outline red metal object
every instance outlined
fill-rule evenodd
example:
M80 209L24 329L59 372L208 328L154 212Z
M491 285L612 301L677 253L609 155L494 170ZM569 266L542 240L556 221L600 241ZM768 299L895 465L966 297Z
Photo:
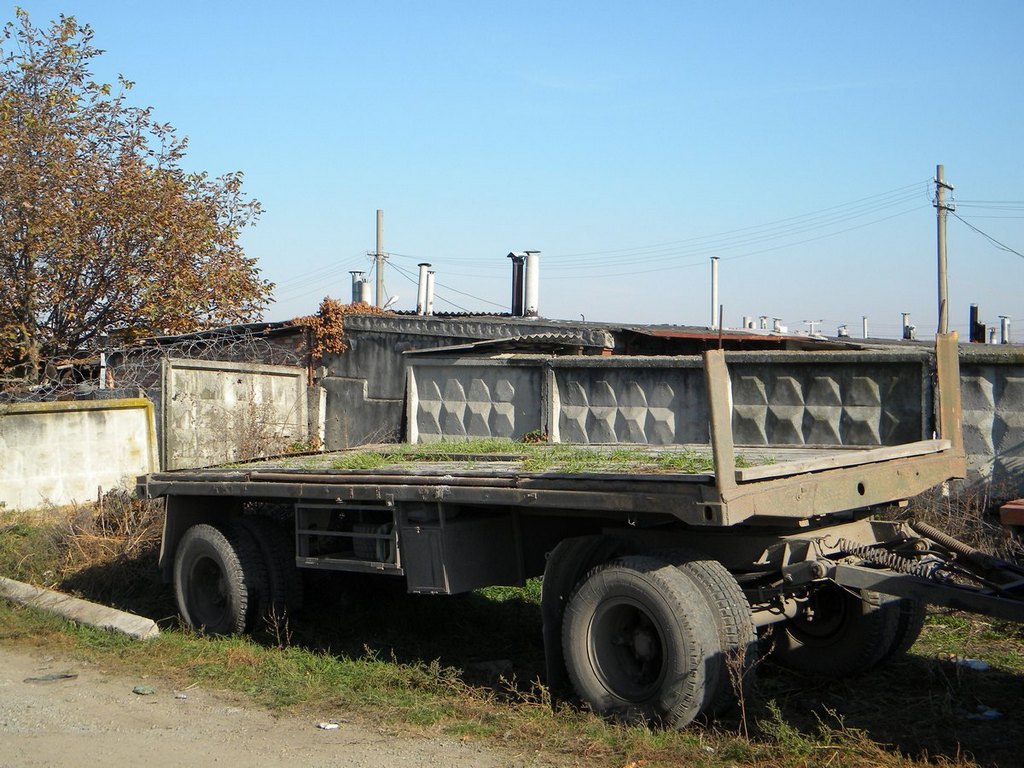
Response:
M1024 499L1017 499L1006 503L1000 507L1000 519L1003 526L1024 528Z

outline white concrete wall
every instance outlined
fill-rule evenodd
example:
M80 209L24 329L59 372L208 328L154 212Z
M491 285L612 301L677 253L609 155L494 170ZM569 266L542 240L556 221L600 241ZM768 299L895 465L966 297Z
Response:
M95 501L99 493L118 487L134 488L136 476L158 470L153 405L145 399L124 399L14 404L0 406L0 504L9 510Z
M165 469L192 468L282 453L292 444L305 442L309 439L307 377L304 367L211 361L169 359L165 365L162 403L163 417L163 457Z

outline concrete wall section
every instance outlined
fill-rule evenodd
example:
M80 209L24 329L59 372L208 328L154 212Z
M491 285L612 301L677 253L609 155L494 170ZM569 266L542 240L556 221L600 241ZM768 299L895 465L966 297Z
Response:
M702 361L695 357L544 357L517 355L498 358L419 358L412 362L410 417L414 440L487 436L517 437L536 428L547 432L551 441L579 443L700 444L709 442L707 402ZM739 445L876 446L912 442L930 436L932 419L926 357L882 354L808 353L738 353L729 356L734 402L734 437ZM513 429L499 414L512 409L513 398L517 426Z
M803 360L796 362L732 361L730 365L734 403L734 440L739 445L877 446L901 444L923 439L930 434L931 408L925 384L926 367L921 363L892 361L886 358L843 362L814 353L805 353Z
M409 381L410 418L408 428L410 442L429 442L442 439L505 438L520 440L529 433L541 431L543 406L542 381L543 373L537 360L522 357L513 363L507 360L481 360L469 365L437 360L413 364Z
M170 359L165 364L163 395L163 462L166 469L198 467L284 452L291 444L305 442L309 439L308 402L305 369L301 367Z
M1024 492L1024 363L987 364L983 362L966 362L962 367L962 395L964 436L969 470L989 484L989 494L995 498L1009 498Z
M729 355L734 407L734 438L737 445L878 446L912 442L930 435L931 402L926 383L927 359L919 356L806 352L795 355L791 353L737 353ZM552 425L552 440L569 442L596 443L700 444L709 442L707 405L702 366L698 358L636 357L560 358L547 364L554 370Z
M610 332L591 328L577 329L574 324L516 318L464 318L454 319L367 315L350 315L345 318L346 351L339 355L326 355L321 372L321 383L328 393L325 432L325 447L331 451L371 442L400 439L405 433L404 424L406 385L409 356L402 355L405 351L432 349L475 341L508 338L547 332L565 332L568 328L591 348L610 347L615 343Z
M368 394L368 383L366 379L331 377L322 380L321 384L326 394L323 439L327 451L372 443L402 441L403 431L405 398L371 398Z
M136 476L158 470L153 407L149 401L141 399L55 402L0 406L0 503L11 510L94 501L99 493L118 487L132 487Z
M636 443L657 445L678 444L700 444L709 442L707 398L700 359L640 358L599 358L596 366L578 358L552 360L550 434L552 441L575 443Z

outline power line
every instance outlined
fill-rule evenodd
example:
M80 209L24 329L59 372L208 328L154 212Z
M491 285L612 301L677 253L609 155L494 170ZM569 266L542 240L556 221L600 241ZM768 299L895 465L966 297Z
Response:
M995 246L1001 250L1014 254L1024 259L1024 254L1008 246L971 224L953 211L949 211L952 215L963 223L969 228L989 241Z
M915 212L926 206L923 204L900 212L841 230L795 241L784 243L770 247L733 255L720 257L724 260L733 260L776 251L825 239L860 229ZM613 277L657 273L693 267L706 266L707 261L703 259L699 261L668 266L653 267L649 269L637 269L621 272L612 272L602 271L599 277ZM549 279L579 279L579 275L571 275L564 278L555 277Z
M924 186L927 182L916 183L885 192L811 212L760 224L747 226L716 233L649 245L551 256L549 257L564 260L587 256L604 256L633 253L639 256L678 251L680 247L704 242L710 247L712 240L716 245L738 241L744 242L750 239L763 239L769 233L778 236L805 231L809 228L822 227L870 214L879 210L901 204L919 196L927 200Z

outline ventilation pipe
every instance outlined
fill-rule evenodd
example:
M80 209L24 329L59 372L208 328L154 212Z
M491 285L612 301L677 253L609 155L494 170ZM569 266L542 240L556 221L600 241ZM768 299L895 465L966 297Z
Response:
M525 269L525 290L524 317L537 317L539 313L539 257L540 251L528 250L524 253L526 258Z
M849 333L848 327L846 324L838 325L837 332L837 338L849 338L850 334Z
M902 313L902 338L905 340L914 340L916 337L916 327L910 324L909 319L911 314L906 312Z
M512 317L519 317L523 316L524 289L524 267L526 259L525 255L520 253L510 252L507 256L512 262L512 290L511 313Z
M719 257L711 257L711 322L710 327L713 331L718 329L719 305Z
M417 315L421 315L429 314L426 309L427 301L427 275L431 264L426 262L418 264L419 270L417 300Z
M431 270L427 272L426 279L426 291L425 314L428 315L433 315L434 293L434 278L435 272Z
M971 304L969 318L969 340L973 343L980 343L984 344L986 340L986 325L979 322L979 309L977 304Z
M988 344L995 344L997 336L997 329L994 327L987 329L988 337Z
M1007 316L1000 316L1000 344L1010 344L1010 318Z
M862 316L862 338L867 339L869 335L868 328L868 316Z
M751 329L754 327L752 318L749 316L743 316L742 321L742 325L743 329Z
M370 286L366 279L366 273L362 271L351 271L350 273L352 280L352 290L351 299L353 303L364 302L369 304L370 294Z
M773 318L773 331L777 333L788 333L788 327L782 324L782 318Z
M759 316L759 330L768 330L768 316Z

